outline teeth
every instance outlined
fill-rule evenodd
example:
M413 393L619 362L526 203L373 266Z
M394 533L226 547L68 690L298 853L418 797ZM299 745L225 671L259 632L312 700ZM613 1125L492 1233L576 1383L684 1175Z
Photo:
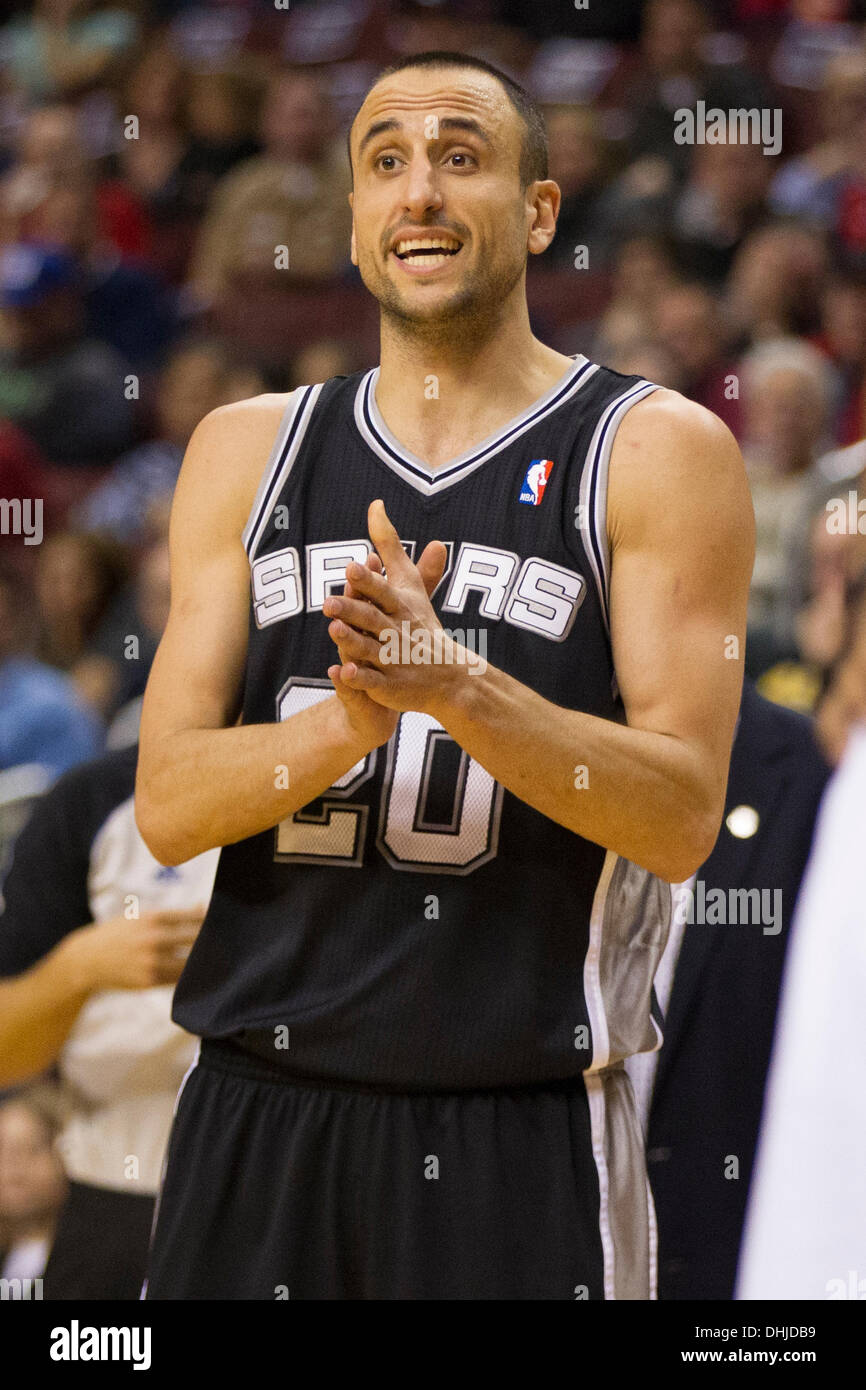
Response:
M451 257L441 254L416 254L411 257L411 265L430 266L444 263Z
M449 252L453 252L459 249L460 243L450 238L426 238L422 239L408 239L398 242L395 249L397 255L404 255L412 251L432 251L440 248ZM412 259L425 259L417 256Z

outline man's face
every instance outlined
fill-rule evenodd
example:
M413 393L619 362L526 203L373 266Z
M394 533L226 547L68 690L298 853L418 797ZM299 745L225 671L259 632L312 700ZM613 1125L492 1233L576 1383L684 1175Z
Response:
M276 157L315 162L323 155L330 133L329 114L320 92L315 83L303 77L289 76L277 80L266 101L261 123L263 140L269 152Z
M525 273L527 250L543 250L549 238L536 245L537 210L532 195L538 184L522 190L519 169L524 133L523 121L494 77L468 69L408 69L383 80L369 93L353 125L351 140L354 172L352 258L369 290L393 317L419 324L445 323L452 318L483 315L506 298Z

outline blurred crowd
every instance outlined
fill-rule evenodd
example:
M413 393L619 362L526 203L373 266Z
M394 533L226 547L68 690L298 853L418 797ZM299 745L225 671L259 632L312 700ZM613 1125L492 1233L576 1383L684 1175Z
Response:
M135 744L140 700L168 610L167 524L173 487L192 429L218 405L371 366L377 358L377 309L350 262L346 128L376 72L402 54L436 48L472 53L510 72L545 105L552 175L563 193L554 246L529 266L529 299L535 333L553 346L677 389L720 414L737 437L747 463L758 527L745 670L769 699L815 715L827 758L839 759L852 713L866 706L866 8L855 0L626 0L580 8L566 0L173 0L34 0L0 26L0 839L17 829L16 810L62 773L105 750ZM60 1121L40 1089L0 1108L0 1247L10 1268L37 1268L65 1187L49 1156ZM710 108L754 108L781 113L781 150L771 155L758 144L677 143L674 112L702 101Z

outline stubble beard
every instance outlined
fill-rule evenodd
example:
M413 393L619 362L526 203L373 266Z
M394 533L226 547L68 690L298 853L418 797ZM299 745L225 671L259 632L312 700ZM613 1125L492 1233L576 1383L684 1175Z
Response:
M361 273L365 286L379 303L383 324L398 338L434 349L446 346L464 349L489 339L502 319L508 302L525 269L525 261L515 262L505 268L497 267L490 273L475 271L454 294L428 308L407 304L398 289L387 276L376 271L372 274Z

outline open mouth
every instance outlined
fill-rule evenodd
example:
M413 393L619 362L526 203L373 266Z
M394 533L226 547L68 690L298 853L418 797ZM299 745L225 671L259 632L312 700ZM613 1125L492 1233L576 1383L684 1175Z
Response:
M394 254L402 261L421 267L443 264L460 251L462 243L452 237L434 237L420 239L407 239L398 241L394 248Z

